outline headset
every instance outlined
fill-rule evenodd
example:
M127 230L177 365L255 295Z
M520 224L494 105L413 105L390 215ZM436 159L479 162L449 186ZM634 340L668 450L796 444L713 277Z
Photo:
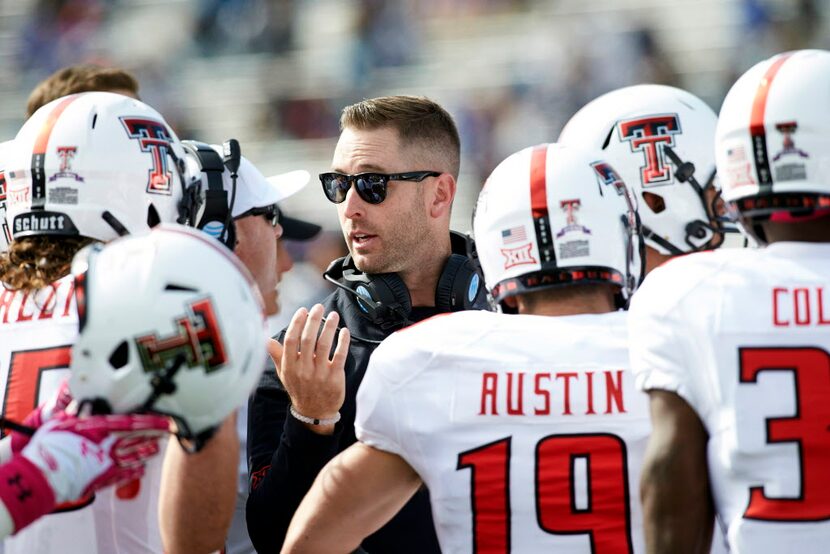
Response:
M409 318L412 308L410 294L404 282L396 273L366 274L358 270L351 256L347 255L332 262L324 273L324 278L337 287L349 292L354 298L361 314L384 330L409 325L413 323ZM483 292L481 276L473 262L462 252L466 252L468 239L462 234L451 231L451 247L453 252L445 264L439 277L435 294L435 307L442 312L451 312L471 309L480 305Z
M207 183L207 187L198 182L187 187L185 197L190 225L217 239L230 249L234 248L236 241L235 227L232 216L232 212L236 196L238 171L241 160L241 149L237 140L231 139L223 143L223 156L219 155L211 146L205 143L191 140L181 141L185 151L193 156L198 162ZM223 173L228 169L232 182L232 188L230 202L223 184Z

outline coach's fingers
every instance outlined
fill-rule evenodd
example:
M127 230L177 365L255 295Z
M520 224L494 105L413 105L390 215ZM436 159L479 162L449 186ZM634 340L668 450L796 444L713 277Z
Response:
M312 371L315 369L314 362L314 355L324 311L322 304L315 304L309 312L300 340L300 359L306 369Z
M350 342L350 331L344 327L339 330L336 349L329 365L330 371L339 372L343 372L344 370Z
M289 325L284 338L283 345L282 362L280 365L280 372L292 371L298 356L300 345L300 338L308 316L308 310L302 306L295 313Z
M326 368L331 350L335 337L339 320L339 314L333 311L327 317L319 337L318 336L315 352L315 363L317 367L322 369Z

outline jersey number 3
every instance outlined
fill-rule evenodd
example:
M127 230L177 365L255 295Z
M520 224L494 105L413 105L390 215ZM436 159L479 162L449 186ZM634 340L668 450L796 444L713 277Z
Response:
M744 384L756 383L758 374L765 371L789 371L794 373L796 414L791 417L766 418L766 439L768 443L796 443L798 447L801 485L799 497L790 498L771 498L765 494L763 486L750 487L750 500L743 517L750 519L773 521L818 521L830 519L830 482L827 478L827 462L830 458L830 380L830 354L819 348L779 348L743 348L739 350L740 362L740 382Z
M593 554L630 554L632 550L629 493L626 448L623 440L614 434L582 434L578 435L551 435L537 442L535 456L535 503L538 526L548 533L565 535L588 534ZM459 454L457 469L471 468L471 501L473 516L474 554L505 554L510 552L510 494L509 485L511 437L508 437ZM576 480L577 467L583 468L583 480L587 483L581 504L578 500Z

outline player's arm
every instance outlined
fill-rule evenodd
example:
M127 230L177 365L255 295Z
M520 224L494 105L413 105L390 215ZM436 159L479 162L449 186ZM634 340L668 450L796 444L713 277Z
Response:
M373 533L390 520L404 505L421 486L421 478L401 457L357 442L330 461L318 476L311 489L302 502L291 522L283 549L283 553L346 553L354 551L365 537Z
M640 490L644 513L644 529L648 553L709 553L713 531L714 511L709 485L706 453L708 434L696 413L683 398L674 393L661 390L649 390L650 406L653 430L648 443L642 470Z
M235 506L239 444L236 428L236 413L225 420L215 434L198 453L187 454L176 439L170 439L164 460L159 505L159 521L165 552L172 554L187 552L208 552L222 549L232 519Z

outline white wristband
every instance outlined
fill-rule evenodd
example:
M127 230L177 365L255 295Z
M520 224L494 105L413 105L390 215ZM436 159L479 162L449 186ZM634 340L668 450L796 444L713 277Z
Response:
M289 410L290 414L296 419L304 423L312 425L331 425L335 424L340 421L342 415L338 412L335 417L327 419L320 419L308 417L301 414L294 409L293 405L289 405Z

